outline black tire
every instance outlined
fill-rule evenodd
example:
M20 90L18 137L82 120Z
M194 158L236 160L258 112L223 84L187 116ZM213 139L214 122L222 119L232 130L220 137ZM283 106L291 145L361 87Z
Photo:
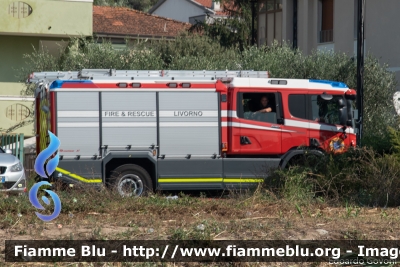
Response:
M147 171L143 168L137 165L133 164L128 164L117 167L112 173L109 181L112 189L114 189L117 193L123 197L140 196L144 196L153 190L153 186L151 178Z
M314 169L322 167L318 165L320 165L322 160L323 163L323 156L325 155L321 155L313 153L308 153L306 154L300 154L293 157L292 157L286 165L285 168L288 168L296 166L303 167L310 167Z

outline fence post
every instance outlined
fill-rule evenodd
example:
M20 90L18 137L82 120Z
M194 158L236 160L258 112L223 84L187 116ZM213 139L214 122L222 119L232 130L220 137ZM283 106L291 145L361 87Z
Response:
M19 137L20 135L20 148L19 152L21 164L24 164L24 153L25 155L24 150L24 134L20 134Z
M0 144L0 146L4 148L4 150L10 149L11 150L13 155L14 155L20 160L23 165L24 161L24 134L11 134L1 133Z
M18 147L18 143L19 139L18 141L19 137L18 139L19 135L18 134L14 134L14 140L13 144L15 148L15 154L17 158L20 158Z

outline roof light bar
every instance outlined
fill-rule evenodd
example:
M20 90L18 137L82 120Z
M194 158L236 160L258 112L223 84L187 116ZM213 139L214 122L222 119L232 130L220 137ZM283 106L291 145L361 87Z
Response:
M345 83L332 81L326 80L316 80L310 79L309 82L320 83L326 84L330 84L333 88L348 88L348 87Z

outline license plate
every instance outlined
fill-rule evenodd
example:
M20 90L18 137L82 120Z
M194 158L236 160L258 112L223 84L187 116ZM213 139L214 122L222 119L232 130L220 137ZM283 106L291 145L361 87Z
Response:
M1 176L1 183L5 183L5 176Z

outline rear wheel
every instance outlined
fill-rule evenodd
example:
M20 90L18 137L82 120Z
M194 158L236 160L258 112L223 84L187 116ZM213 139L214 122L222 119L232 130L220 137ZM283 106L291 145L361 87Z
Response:
M153 190L153 187L150 175L148 173L145 169L137 165L133 164L127 164L119 167L115 169L112 173L110 181L111 187L115 190L123 197L140 196L144 196Z

